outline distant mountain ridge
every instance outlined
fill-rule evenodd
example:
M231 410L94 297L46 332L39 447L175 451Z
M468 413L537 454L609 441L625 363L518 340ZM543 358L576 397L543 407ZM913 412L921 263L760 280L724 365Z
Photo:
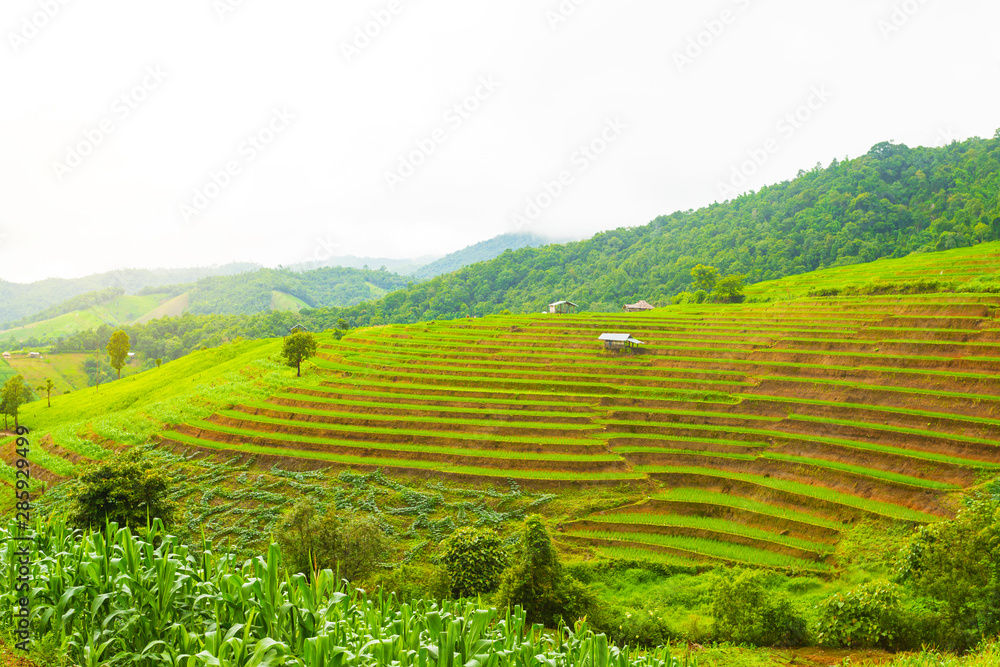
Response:
M418 280L424 280L455 271L471 264L492 259L498 256L507 250L515 250L527 247L539 247L553 241L537 235L526 233L519 234L513 233L507 233L467 247L461 250L451 253L440 259L420 267L410 274Z
M429 257L398 259L347 256L271 269L252 263L235 263L222 266L179 269L125 269L74 279L49 279L28 284L0 282L0 330L26 325L106 301L119 294L166 294L173 298L188 293L185 311L195 314L252 314L272 309L272 292L278 291L299 299L311 308L353 306L365 301L377 299L414 281L427 279L478 262L494 258L506 250L541 245L548 242L541 237L529 234L505 234L470 246L433 261Z
M239 262L215 267L200 267L169 269L165 268L151 269L121 269L74 279L52 278L30 283L17 283L0 280L0 327L6 328L10 323L30 317L60 303L87 293L98 292L110 288L119 288L126 293L134 293L144 288L191 282L213 275L230 275L260 268L259 264Z

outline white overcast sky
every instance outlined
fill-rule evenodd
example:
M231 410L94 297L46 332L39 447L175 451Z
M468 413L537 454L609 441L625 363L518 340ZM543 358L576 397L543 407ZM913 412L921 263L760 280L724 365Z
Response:
M0 278L21 282L52 276L73 277L123 267L193 266L243 261L285 265L340 254L395 257L442 254L514 229L571 239L724 200L723 183L742 190L793 178L799 169L862 153L881 140L931 146L972 136L991 137L1000 124L1000 4L992 0L407 0L89 0L3 0L0 11Z

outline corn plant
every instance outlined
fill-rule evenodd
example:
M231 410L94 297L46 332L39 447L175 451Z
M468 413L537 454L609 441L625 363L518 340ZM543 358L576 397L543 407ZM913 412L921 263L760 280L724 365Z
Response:
M672 656L668 647L641 654L610 645L605 635L596 633L582 621L548 635L540 625L528 625L524 609L501 610L466 601L397 600L394 595L368 594L341 581L328 569L309 576L288 573L282 566L279 548L273 544L265 554L238 564L232 555L215 553L207 539L195 550L168 533L156 518L138 534L109 522L102 533L70 530L61 520L35 523L30 570L31 630L37 636L52 632L67 649L70 658L83 667L206 667L268 667L282 665L297 667L696 667L696 661ZM14 538L15 523L0 528L0 613L12 613L23 594L15 590L20 571Z

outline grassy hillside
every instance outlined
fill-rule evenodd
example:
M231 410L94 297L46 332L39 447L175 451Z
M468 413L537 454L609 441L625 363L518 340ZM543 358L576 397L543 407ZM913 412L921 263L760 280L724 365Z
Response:
M0 326L5 326L86 293L103 291L111 288L133 293L148 287L156 287L194 281L206 276L232 274L251 270L258 265L243 263L232 263L225 266L175 269L127 269L107 272L76 279L52 278L32 283L16 283L0 280Z
M970 247L936 252L918 253L899 259L882 259L870 263L827 269L750 285L745 292L749 298L785 299L798 296L921 291L927 292L946 291L974 292L979 291L1000 292L1000 242L990 242Z
M44 354L39 358L30 358L24 354L16 353L7 362L15 372L24 376L27 384L39 396L44 398L44 393L35 388L46 385L46 379L51 379L54 383L53 396L87 387L87 378L83 370L83 363L86 358L94 356L83 353ZM123 373L127 374L130 369L127 366Z
M144 324L150 321L163 317L176 317L181 315L187 310L190 299L190 292L184 292L176 296L172 297L164 301L158 306L137 318L136 317L135 324Z
M298 298L280 291L273 290L271 301L270 310L299 312L302 308L309 308L308 304Z
M0 331L0 340L10 347L30 340L43 341L64 337L81 332L96 329L102 325L117 326L130 323L160 306L167 298L162 294L148 294L140 296L119 296L101 304L73 311L51 318L18 327Z

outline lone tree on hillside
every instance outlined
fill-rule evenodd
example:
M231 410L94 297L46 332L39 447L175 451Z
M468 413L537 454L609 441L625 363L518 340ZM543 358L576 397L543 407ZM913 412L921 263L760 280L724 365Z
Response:
M693 287L697 290L701 289L711 293L718 279L718 271L715 267L698 264L690 271L693 279Z
M46 384L38 386L37 389L41 392L45 392L47 399L47 407L51 407L51 393L55 386L52 380L48 378L45 379Z
M24 382L24 377L21 375L16 375L7 380L0 391L0 408L4 412L5 430L8 426L7 417L10 416L14 418L15 429L18 427L18 414L20 406L27 402L31 397L30 392Z
M130 349L130 340L128 334L122 330L118 330L113 333L107 345L107 351L109 355L111 366L116 369L119 380L121 375L121 370L127 360Z
M719 280L716 284L713 296L716 301L727 303L741 303L744 299L744 276L739 274L734 274Z
M519 605L527 611L529 621L552 625L556 624L560 617L570 620L591 614L596 610L597 602L594 593L564 570L540 516L536 514L525 518L521 538L511 564L503 573L496 597L498 607L503 608Z
M289 366L297 367L297 376L301 377L301 362L316 354L317 348L317 343L314 336L310 333L298 331L283 339L282 355Z

